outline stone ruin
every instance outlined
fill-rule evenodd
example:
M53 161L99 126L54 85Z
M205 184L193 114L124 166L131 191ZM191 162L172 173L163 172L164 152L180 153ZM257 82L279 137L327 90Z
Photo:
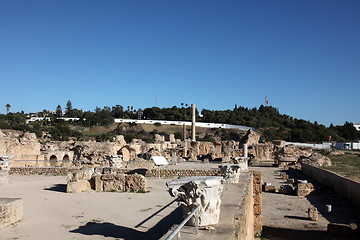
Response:
M198 222L199 226L206 226L218 223L220 215L220 209L221 201L220 197L223 190L223 177L212 177L198 176L196 177L187 177L176 179L166 183L169 190L170 195L179 199L183 209L183 214L185 218L194 210L199 206L200 206L198 213ZM194 226L195 224L195 215L188 222L188 224Z
M4 155L6 156L0 156L0 185L4 185L8 183L9 181L9 174L10 168L12 164L12 162L13 156L8 156Z
M88 169L85 169L69 174L67 178L67 193L87 192L94 191L103 192L101 191L110 192L140 192L138 191L144 192L146 191L147 183L146 179L143 175L135 173L136 174L130 174L116 173L116 169L110 168L92 168Z
M315 154L312 153L312 148L300 147L289 145L285 146L285 142L278 140L265 143L259 133L251 129L238 141L233 141L199 142L188 139L184 141L176 139L171 134L168 142L163 135L156 134L154 143L146 143L142 140L136 139L129 143L127 143L122 135L116 136L112 140L107 142L83 141L51 141L41 144L33 133L23 133L19 131L9 130L0 130L0 155L14 155L13 166L54 167L78 167L91 165L94 166L137 167L154 167L144 162L151 160L151 156L163 156L170 162L175 154L178 162L190 160L195 161L202 161L206 162L214 160L219 160L224 164L233 164L245 154L245 148L252 163L265 163L276 164L283 166L301 161L320 166L332 164L328 158L320 158ZM132 164L135 162L143 162L146 165ZM244 143L247 147L243 148Z
M0 198L0 229L8 226L22 220L23 215L23 199L21 198Z

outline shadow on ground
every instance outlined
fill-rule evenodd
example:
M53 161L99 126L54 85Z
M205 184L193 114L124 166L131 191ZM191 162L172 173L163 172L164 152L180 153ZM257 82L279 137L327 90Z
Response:
M329 236L326 231L312 230L303 230L287 229L264 226L263 227L262 237L265 238L273 240L308 240L312 239L321 240L343 240L358 239L356 238L349 238L333 236Z
M66 193L67 185L65 184L56 184L50 187L44 188L44 190L50 191L61 192Z
M168 215L158 222L156 225L145 232L139 231L132 228L121 226L116 225L112 223L106 222L89 222L82 226L80 226L76 229L69 231L73 233L88 235L101 235L105 237L109 237L125 239L125 240L146 239L152 240L153 239L160 239L163 235L167 233L170 228L175 224L179 224L183 220L181 207L179 206L173 211Z

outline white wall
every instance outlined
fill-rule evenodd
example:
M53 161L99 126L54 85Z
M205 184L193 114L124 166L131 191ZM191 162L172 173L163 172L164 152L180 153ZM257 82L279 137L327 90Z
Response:
M146 124L151 124L158 123L168 125L177 125L181 126L184 124L187 126L191 126L191 122L181 121L176 121L156 120L144 120L126 119L114 119L115 123L130 123L130 122ZM235 129L239 129L245 131L247 131L251 128L246 126L234 125L226 124L212 123L196 122L196 127L211 128L216 128Z

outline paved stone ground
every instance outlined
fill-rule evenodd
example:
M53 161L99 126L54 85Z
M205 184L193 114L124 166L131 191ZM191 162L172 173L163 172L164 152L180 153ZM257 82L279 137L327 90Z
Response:
M318 190L313 194L306 197L263 192L262 198L263 202L263 238L268 239L347 239L345 238L332 238L326 233L328 223L360 223L360 215L358 210L347 201L339 195L326 189L322 189L319 185L314 182L313 183ZM251 167L251 170L262 171L262 182L270 182L277 187L285 183L279 175L280 168L268 167ZM318 222L308 220L307 209L315 205L320 212ZM325 213L325 204L331 204L333 209L332 213ZM306 177L294 171L298 178L306 179Z
M24 199L24 216L22 221L0 230L0 240L24 239L28 240L37 239L128 239L158 239L170 229L173 224L182 220L182 213L177 203L168 193L165 183L172 179L147 178L150 193L126 193L104 192L76 193L65 193L66 187L66 176L10 175L10 184L0 187L0 197L19 197Z

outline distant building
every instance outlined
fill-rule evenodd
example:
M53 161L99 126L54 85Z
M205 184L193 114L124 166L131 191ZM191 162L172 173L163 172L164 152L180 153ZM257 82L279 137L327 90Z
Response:
M360 123L356 123L352 125L357 129L355 130L360 131Z

